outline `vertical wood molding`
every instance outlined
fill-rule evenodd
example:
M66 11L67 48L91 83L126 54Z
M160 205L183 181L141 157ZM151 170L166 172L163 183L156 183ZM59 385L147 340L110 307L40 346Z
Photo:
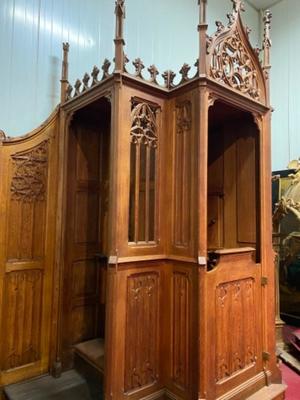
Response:
M176 247L188 249L190 245L191 235L191 205L192 183L192 170L193 166L191 165L192 159L191 155L192 131L192 106L190 100L177 101L175 112L176 121L175 126L174 173L173 183L174 189L173 227L173 246Z

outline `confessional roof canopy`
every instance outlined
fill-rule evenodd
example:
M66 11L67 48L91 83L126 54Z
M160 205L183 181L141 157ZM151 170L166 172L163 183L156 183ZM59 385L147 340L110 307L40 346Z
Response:
M105 59L101 68L101 75L99 67L95 66L90 74L86 73L82 79L77 79L74 86L68 84L68 58L69 44L63 44L64 55L62 85L66 84L62 93L61 103L68 102L103 82L118 76L138 81L143 84L157 89L162 92L170 93L192 82L203 80L219 85L221 89L225 88L258 103L269 106L269 71L270 67L269 54L271 45L270 32L271 12L266 10L264 18L264 35L262 47L254 49L249 40L250 29L244 26L240 15L244 10L244 3L240 0L231 0L233 4L233 11L227 15L229 22L225 27L220 21L216 21L217 30L211 37L207 33L207 26L206 18L207 0L199 0L199 23L198 27L199 37L199 54L195 66L197 70L194 76L190 75L191 66L184 63L179 72L181 79L175 84L176 73L171 70L166 70L161 75L165 83L161 84L157 79L160 74L155 65L149 66L145 74L145 66L140 58L136 58L132 63L135 69L134 73L130 73L127 68L129 60L124 52L125 41L123 36L125 16L125 0L117 0L115 6L116 23L114 68L109 60ZM261 52L263 61L260 60Z

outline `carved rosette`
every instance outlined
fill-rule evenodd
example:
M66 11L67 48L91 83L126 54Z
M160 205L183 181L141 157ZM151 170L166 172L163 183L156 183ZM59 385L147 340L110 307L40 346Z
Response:
M45 200L46 189L47 185L48 150L48 140L46 140L28 152L14 154L11 158L13 165L13 172L10 189L11 193L11 198L12 200L28 202L43 201Z
M150 105L146 103L138 103L134 108L132 112L132 125L130 134L131 136L131 142L135 144L144 144L147 146L155 148L157 147L157 132L156 113Z
M216 45L211 56L210 74L217 81L243 93L244 94L249 96L255 100L260 100L260 93L256 69L251 57L243 42L237 28L232 34Z

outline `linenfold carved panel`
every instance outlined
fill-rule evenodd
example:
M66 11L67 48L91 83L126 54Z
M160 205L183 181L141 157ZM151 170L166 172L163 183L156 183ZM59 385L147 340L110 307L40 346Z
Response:
M18 271L9 273L5 278L4 289L4 303L5 305L3 318L2 369L7 370L38 361L40 358L40 340L42 296L42 271L38 270L33 270L29 271Z
M242 280L220 284L216 290L216 317L215 321L216 325L216 373L215 371L216 383L231 376L256 362L255 327L254 317L255 313L254 292L254 278L248 278Z
M125 335L126 339L125 350L125 358L126 362L125 369L125 392L140 388L155 383L158 378L158 350L159 352L158 342L159 338L158 333L159 309L159 274L154 272L147 273L139 273L129 276L127 282L127 291L126 330Z
M190 285L189 276L187 273L179 272L174 272L173 279L173 327L172 350L173 359L172 363L173 371L173 381L181 388L186 389L189 384L189 369L190 365L189 360L189 339L190 325L189 327L190 317L189 313L190 304L189 300L190 294Z
M45 198L47 183L48 148L48 141L44 141L36 147L26 152L19 153L12 155L13 169L13 174L11 184L11 197L13 200L30 202L39 201L43 201Z

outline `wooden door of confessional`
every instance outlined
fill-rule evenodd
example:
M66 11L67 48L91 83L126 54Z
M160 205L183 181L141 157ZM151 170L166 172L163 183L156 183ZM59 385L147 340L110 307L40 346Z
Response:
M210 353L208 371L209 391L211 398L218 398L248 379L264 379L263 366L263 334L261 314L262 304L262 286L261 282L262 272L260 249L260 163L260 133L251 114L235 108L226 103L216 102L209 112L208 171L208 247L210 260L207 275L207 308L208 314L207 329L209 333L207 343Z

